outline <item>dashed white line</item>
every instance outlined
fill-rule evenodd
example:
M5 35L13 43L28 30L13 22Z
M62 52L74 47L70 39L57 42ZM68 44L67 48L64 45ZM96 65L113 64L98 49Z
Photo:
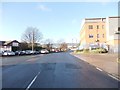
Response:
M30 88L37 78L40 73L39 71L38 73L33 79L26 89L27 90Z
M120 81L119 79L109 74L107 75L118 81Z
M102 71L103 71L103 70L97 67L96 68L97 70Z

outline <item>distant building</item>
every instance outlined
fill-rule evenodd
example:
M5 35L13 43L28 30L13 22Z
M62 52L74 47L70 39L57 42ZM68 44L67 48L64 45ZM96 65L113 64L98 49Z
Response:
M120 17L107 17L106 20L106 34L107 38L106 42L109 46L109 51L114 53L119 52L120 52Z
M19 50L19 47L20 43L16 40L12 40L14 41L0 41L0 51L7 51L5 50L14 51Z
M108 17L106 18L88 18L84 19L81 26L80 35L80 44L81 46L86 48L87 46L87 49L90 45L97 44L100 46L104 45L102 44L107 44L109 47L109 52L114 52L112 53L118 52L118 47L120 43L120 42L118 44L118 41L120 41L120 34L119 35L120 30L117 29L120 27L120 26L118 22L118 21L120 18L120 17Z

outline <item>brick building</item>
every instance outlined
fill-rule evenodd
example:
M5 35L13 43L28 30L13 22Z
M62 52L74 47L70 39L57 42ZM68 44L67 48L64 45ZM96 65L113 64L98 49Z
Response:
M118 52L118 49L120 38L118 38L120 35L119 33L115 33L115 32L119 32L118 28L120 27L119 22L118 24L118 19L119 21L120 17L109 17L105 18L85 18L82 22L80 33L80 45L83 47L89 46L88 47L92 44L98 44L100 46L104 44L107 44L109 47L109 51L112 52Z

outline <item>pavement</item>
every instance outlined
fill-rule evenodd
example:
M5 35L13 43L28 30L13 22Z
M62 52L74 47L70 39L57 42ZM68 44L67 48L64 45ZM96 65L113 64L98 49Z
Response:
M64 52L60 53L54 53L50 54L38 55L34 57L29 56L25 57L10 57L4 58L2 59L2 63L5 64L1 67L2 69L2 88L21 88L24 90L28 90L32 88L118 88L118 85L119 81L111 77L107 73L103 71L104 72L99 71L98 69L87 63L82 60L75 57L68 52Z
M120 79L120 72L118 68L120 68L120 63L118 62L118 58L120 55L116 54L105 53L101 54L92 54L88 53L90 54L86 54L82 53L80 54L70 53L73 55L81 60L82 60L94 66L100 70L106 71L107 73L113 76L118 79Z

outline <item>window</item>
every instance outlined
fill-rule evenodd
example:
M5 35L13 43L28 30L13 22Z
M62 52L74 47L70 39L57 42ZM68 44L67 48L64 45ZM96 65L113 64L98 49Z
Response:
M103 39L105 37L103 33Z
M93 29L93 25L89 25L89 29Z
M118 27L118 31L120 31L120 27Z
M19 46L18 43L14 42L13 41L12 46Z
M102 29L104 29L104 25L102 25Z
M97 38L99 38L99 34L97 34Z
M93 38L93 34L92 36L90 33L89 38Z
M97 25L97 29L99 29L99 25Z
M120 27L118 27L118 31L113 32L116 34L120 34Z

